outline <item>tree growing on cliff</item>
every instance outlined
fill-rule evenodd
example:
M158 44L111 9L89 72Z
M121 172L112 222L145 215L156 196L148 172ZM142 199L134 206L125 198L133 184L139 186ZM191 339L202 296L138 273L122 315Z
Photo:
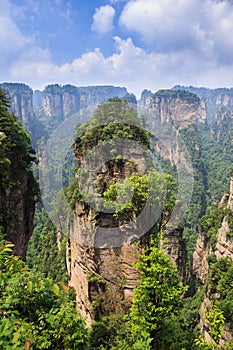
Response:
M177 268L173 264L168 255L164 254L154 239L151 242L145 250L144 254L140 256L139 260L135 265L141 274L141 278L138 285L134 290L134 297L131 309L130 317L132 326L132 334L133 338L137 339L143 331L147 333L150 336L152 343L156 344L157 339L156 338L159 333L161 323L170 316L173 310L178 306L185 289L179 279Z
M24 204L24 208L29 208L34 211L35 196L38 192L37 184L32 172L32 165L36 160L35 153L31 145L31 139L25 131L22 125L14 114L9 112L8 110L10 103L4 90L0 89L0 163L0 226L4 235L10 232L16 234L19 220L17 209L17 205L22 200ZM14 197L14 203L9 203L9 199L11 195ZM22 195L22 191L24 191L24 198Z

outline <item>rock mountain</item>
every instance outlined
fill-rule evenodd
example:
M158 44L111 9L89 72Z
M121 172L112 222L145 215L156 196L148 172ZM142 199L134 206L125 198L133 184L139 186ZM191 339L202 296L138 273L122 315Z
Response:
M86 317L89 323L95 318L113 313L119 308L128 307L133 294L133 287L137 284L139 276L133 265L135 261L135 255L140 249L137 245L130 242L118 248L90 248L73 239L74 233L71 228L67 249L67 263L72 285L75 289L77 294L77 309ZM171 125L174 129L175 137L172 141L168 134L162 145L158 134L153 139L153 151L162 158L168 160L173 167L178 162L182 162L185 156L184 150L179 148L178 139L182 132L196 123L203 125L213 125L213 132L217 143L221 137L220 132L227 132L229 127L229 112L233 107L233 89L219 89L213 90L201 88L175 86L172 90L161 90L155 93L144 89L138 103L147 109L154 117L149 121L154 125L166 126ZM35 144L46 131L50 132L70 115L88 106L95 106L109 98L118 97L135 103L136 97L127 92L126 88L109 86L78 87L70 85L61 86L57 84L49 85L42 91L34 91L25 84L5 83L0 86L6 89L11 99L12 110L24 124ZM230 230L228 220L225 215L218 231L216 244L214 248L209 240L199 231L193 259L193 269L191 273L205 285L209 271L208 257L214 253L217 258L228 257L233 261L233 248L232 237L226 234ZM163 248L177 266L182 280L188 284L187 255L185 243L182 236L183 230L178 227L174 231L165 230L166 243ZM93 231L99 226L110 227L115 225L112 217L108 216L97 218L92 210L77 200L75 204L76 229L81 230L90 224ZM119 180L129 176L128 169L116 162L110 162L99 170L99 175L105 180L110 177ZM205 318L205 314L209 307L210 299L207 290L200 314L200 325L206 340L212 342ZM230 194L221 202L227 205L228 210L232 211L233 181L231 178ZM232 337L226 324L225 333L222 342ZM200 144L194 143L193 149L198 156L200 150ZM137 149L128 150L136 157L142 156ZM194 177L199 177L199 169L194 167ZM200 196L195 204L201 201Z

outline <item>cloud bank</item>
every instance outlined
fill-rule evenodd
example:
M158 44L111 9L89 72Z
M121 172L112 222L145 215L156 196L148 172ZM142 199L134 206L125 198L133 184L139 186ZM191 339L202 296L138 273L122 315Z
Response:
M231 1L199 0L180 0L175 2L171 0L131 0L124 3L122 13L117 13L113 6L116 1L111 1L112 6L108 5L97 8L93 16L92 29L102 35L104 40L109 31L113 31L113 18L120 29L120 35L116 30L112 39L112 53L105 55L100 47L89 50L69 61L59 64L55 64L54 53L48 48L43 48L34 40L33 36L28 37L22 32L15 19L15 15L10 4L9 0L4 0L5 7L1 5L2 9L0 20L0 48L2 55L2 60L14 56L8 67L9 80L26 82L34 88L42 88L47 84L56 82L62 84L89 85L108 84L126 86L128 90L138 95L145 87L154 91L160 88L168 88L176 84L192 85L212 87L233 85L233 11L233 5Z

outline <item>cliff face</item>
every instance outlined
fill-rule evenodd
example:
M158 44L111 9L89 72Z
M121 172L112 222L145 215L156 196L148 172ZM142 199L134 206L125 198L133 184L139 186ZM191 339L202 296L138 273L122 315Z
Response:
M200 280L204 285L207 281L209 270L209 264L208 259L211 254L214 254L218 260L221 258L230 258L233 262L233 239L232 234L229 234L232 229L230 226L227 214L222 221L221 226L218 230L216 237L216 243L214 247L212 246L209 238L203 236L200 231L198 238L195 251L193 257L193 272ZM211 301L212 297L209 289L207 289L200 311L200 327L206 341L212 343L213 343L213 339L211 338L209 326L208 322L206 320L206 314L210 309L212 305ZM231 211L233 210L233 178L231 178L230 185L230 191L229 195L224 195L223 199L219 205L224 206ZM233 340L233 336L230 331L228 324L224 324L224 329L220 343L221 346L224 346L227 340Z
M48 85L39 96L37 92L37 110L39 114L44 116L47 118L55 117L56 119L61 121L65 119L72 114L76 112L80 109L80 95L77 87L69 85L61 86L57 84L52 85Z
M215 254L218 259L222 257L230 257L233 261L233 238L227 234L231 231L229 225L228 218L225 216L219 229L217 233L217 240L215 248L212 247L209 238L205 237L200 233L198 237L196 247L193 258L193 268L195 273L198 277L204 283L208 274L209 269L208 260L208 256L213 253ZM223 206L225 202L227 208L232 211L233 209L233 178L231 178L230 185L230 191L229 195L225 195L219 206Z
M11 100L11 106L10 110L18 116L20 121L23 123L25 128L32 138L34 146L36 145L36 141L40 139L42 135L45 135L44 127L48 125L50 130L56 128L58 124L73 114L78 112L83 109L100 104L105 100L112 97L124 97L131 102L135 102L135 96L131 94L128 94L126 88L121 87L107 86L76 87L68 84L63 86L56 84L49 85L42 91L37 90L33 92L33 90L27 85L19 83L2 83L0 87L6 90Z
M161 124L170 123L178 129L184 128L188 126L198 119L201 122L205 122L206 118L206 114L205 103L198 98L198 96L188 92L182 91L162 90L157 92L153 94L150 91L144 90L141 96L140 104L153 111L156 122L158 125Z
M78 87L71 85L66 85L62 86L57 84L49 85L41 92L39 91L35 91L34 101L36 113L41 117L50 118L52 117L59 121L63 120L82 109L88 108L92 106L95 106L101 103L105 100L112 97L121 97L127 94L127 90L125 88L109 86L98 86L82 87Z
M153 130L154 137L152 141L154 146L155 152L165 159L168 159L172 165L178 164L178 163L188 167L187 159L186 155L187 155L185 146L181 139L181 131L186 128L193 125L197 121L205 124L206 118L206 113L205 104L198 96L185 91L162 90L152 94L150 91L144 90L141 96L140 104L147 108L150 116L151 130ZM200 145L196 144L195 152L198 152Z
M163 236L163 240L164 240L161 245L161 247L163 250L165 254L169 255L172 261L177 268L179 273L180 280L182 281L184 285L186 285L188 281L188 274L189 272L187 262L188 262L187 255L186 244L183 238L183 230L178 228L170 232L165 232Z
M24 127L32 139L33 146L36 147L36 144L43 134L44 133L43 126L38 120L34 110L33 97L33 90L27 85L20 83L4 83L0 84L0 88L3 88L7 93L10 99L10 103L11 105L9 109L11 111L18 117L19 121L23 123Z
M11 215L3 222L3 229L6 239L14 244L13 250L13 254L20 256L24 260L26 260L26 256L28 245L29 240L33 232L34 224L35 200L33 194L35 194L35 190L33 187L30 179L28 179L28 175L25 171L25 173L19 176L19 185L15 188L12 189L10 185L5 188L4 201L5 201L4 206L3 212L9 213Z
M8 94L10 98L11 104L10 110L16 114L21 122L23 123L27 131L31 131L31 125L33 121L34 114L33 109L33 102L32 104L33 93L32 89L28 86L24 84L16 83L2 83L4 84L0 84L0 88L2 88L7 91Z
M215 119L216 121L216 116L219 110L223 108L228 110L232 109L233 103L233 88L221 88L213 89L203 88L205 87L198 88L191 86L187 87L178 85L172 88L175 90L183 90L188 91L195 94L200 97L203 101L205 101L208 117L208 122L212 123Z
M139 280L139 275L133 266L141 249L139 246L139 241L132 237L128 236L124 226L120 227L119 224L113 214L101 212L97 214L87 204L83 204L77 201L75 208L75 223L70 233L70 239L68 245L68 268L71 278L70 284L75 288L76 292L77 308L83 316L87 317L87 325L93 320L105 315L124 312L128 309L133 295L133 289ZM131 162L117 163L110 161L99 168L97 172L99 181L104 187L109 185L112 180L116 180L121 181L130 176L135 169ZM128 149L131 154L131 158L141 158L140 170L142 176L147 166L144 159L144 155L140 149ZM127 235L127 240L118 246L119 236ZM105 235L101 236L101 229L107 230ZM83 160L76 151L76 156L79 161ZM118 228L119 232L114 236L114 228ZM103 248L106 244L110 248Z
M20 256L25 259L29 239L32 233L35 204L35 197L38 191L36 182L31 169L32 164L35 160L34 152L31 147L31 140L24 130L22 126L18 121L16 116L9 112L8 108L8 104L4 98L4 92L1 90L0 105L0 193L0 232L4 239L11 241L14 245L13 253Z

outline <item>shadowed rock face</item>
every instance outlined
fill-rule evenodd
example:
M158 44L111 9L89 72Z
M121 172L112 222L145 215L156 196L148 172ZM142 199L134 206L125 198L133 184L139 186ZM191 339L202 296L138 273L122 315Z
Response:
M0 170L1 175L0 188L0 231L4 238L14 244L13 254L21 256L25 261L28 243L33 230L33 224L35 205L35 197L38 193L37 184L32 171L32 166L35 160L34 152L31 147L31 141L28 135L23 129L21 123L19 123L15 115L12 114L7 102L4 101L9 94L1 89L0 114L1 141L0 144L1 150L0 161L1 165ZM10 101L19 98L17 94L19 88L24 88L24 94L20 101L29 101L32 91L23 84L13 84L16 85L14 92ZM14 108L21 108L22 106L14 105ZM20 118L24 118L24 113ZM21 111L25 112L25 108Z
M26 260L26 255L29 241L31 237L33 231L34 225L35 200L32 194L32 190L34 192L29 183L28 174L26 173L20 176L20 184L16 190L11 190L10 187L6 188L4 196L5 200L4 206L6 211L10 212L15 213L15 220L10 220L5 222L4 232L7 240L11 241L14 245L13 250L13 254L20 256L24 260Z
M30 133L32 124L33 122L34 115L33 106L33 90L28 86L24 84L18 83L2 83L4 84L0 84L0 87L7 91L8 96L9 94L11 106L10 109L14 114L18 116L19 120L23 123L27 131Z

